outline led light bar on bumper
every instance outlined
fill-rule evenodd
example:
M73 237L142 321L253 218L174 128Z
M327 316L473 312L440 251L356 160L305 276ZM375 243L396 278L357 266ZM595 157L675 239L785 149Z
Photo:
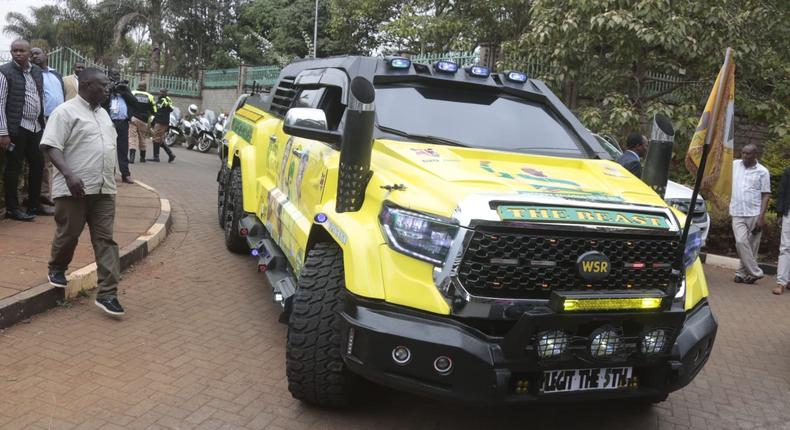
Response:
M643 291L610 291L586 293L564 293L555 292L551 295L549 304L552 309L559 312L589 312L612 311L625 311L658 310L663 306L665 294L659 290L647 290Z
M395 250L413 257L436 264L442 264L459 229L451 220L385 205L378 217L389 246Z

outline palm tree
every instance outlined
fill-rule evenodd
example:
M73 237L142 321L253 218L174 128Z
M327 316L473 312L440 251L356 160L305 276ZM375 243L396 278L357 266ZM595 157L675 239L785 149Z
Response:
M60 16L60 9L56 6L50 5L39 7L30 7L31 15L30 17L20 12L9 12L6 16L7 24L3 28L4 33L17 37L29 40L43 40L51 47L57 46L58 42L58 31Z
M150 71L154 73L158 72L160 68L161 50L165 40L165 36L163 28L163 19L168 6L169 0L103 0L97 6L105 13L116 17L113 33L113 45L116 50L120 51L121 44L129 31L136 27L144 26L148 28L151 40Z

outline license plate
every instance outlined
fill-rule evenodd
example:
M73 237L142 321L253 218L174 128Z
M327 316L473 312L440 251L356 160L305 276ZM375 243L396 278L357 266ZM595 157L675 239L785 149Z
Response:
M616 389L625 388L631 386L632 381L633 367L621 367L619 368L570 369L545 371L543 375L543 380L541 386L541 393L553 393Z

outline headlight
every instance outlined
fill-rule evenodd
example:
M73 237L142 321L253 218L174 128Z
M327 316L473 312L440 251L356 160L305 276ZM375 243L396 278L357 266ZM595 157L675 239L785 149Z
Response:
M685 246L683 257L684 268L687 268L694 263L699 255L702 243L702 233L699 227L692 224L690 228Z
M450 247L458 231L458 226L453 224L449 221L432 216L402 209L384 206L380 214L379 219L389 245L394 249L407 255L436 264L441 264L446 257Z

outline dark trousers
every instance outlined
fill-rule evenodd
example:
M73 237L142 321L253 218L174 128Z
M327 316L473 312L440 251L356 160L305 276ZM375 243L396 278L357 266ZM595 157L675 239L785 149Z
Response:
M119 167L122 177L127 177L131 176L129 168L128 152L129 148L128 131L129 133L129 122L125 120L112 120L117 133L117 155Z
M96 194L78 198L69 196L55 199L55 214L56 230L52 245L49 270L66 272L75 252L79 237L87 222L97 266L98 289L97 299L117 297L117 287L120 277L120 262L118 245L113 239L113 230L115 210L115 195L109 194Z
M169 127L167 124L155 123L153 126L153 132L154 154L154 159L159 159L160 149L161 148L170 156L172 157L172 151L165 143L164 138L166 134Z
M39 148L42 132L34 133L20 127L18 133L9 137L15 147L14 151L6 152L6 164L4 174L4 187L5 205L8 210L19 209L18 193L19 177L22 170L24 159L29 163L28 191L28 202L33 207L38 207L40 198L43 166L43 156Z

